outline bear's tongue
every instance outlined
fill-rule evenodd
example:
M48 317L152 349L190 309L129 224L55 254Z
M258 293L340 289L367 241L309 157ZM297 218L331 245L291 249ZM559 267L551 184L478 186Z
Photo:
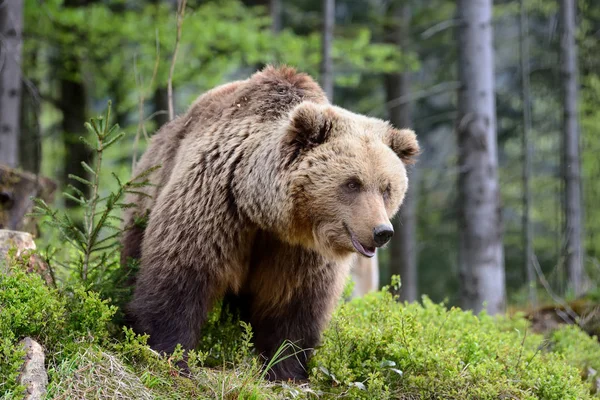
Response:
M351 234L351 239L354 246L357 251L363 255L370 258L374 256L375 254L375 248L373 247L366 247L361 244L354 235L355 234Z

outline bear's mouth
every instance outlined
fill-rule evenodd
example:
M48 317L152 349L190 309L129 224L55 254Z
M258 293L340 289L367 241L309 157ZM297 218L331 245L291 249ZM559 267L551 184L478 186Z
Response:
M351 230L350 230L347 225L346 228L350 236L353 245L356 250L361 254L366 257L371 258L375 255L376 248L375 247L371 247L365 246L361 243L360 242Z

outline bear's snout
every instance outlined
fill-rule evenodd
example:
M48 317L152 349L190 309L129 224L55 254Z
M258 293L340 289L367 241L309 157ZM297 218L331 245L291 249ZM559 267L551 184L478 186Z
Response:
M389 224L381 224L374 228L373 232L373 236L374 242L377 247L380 247L386 244L390 240L394 233L393 225Z

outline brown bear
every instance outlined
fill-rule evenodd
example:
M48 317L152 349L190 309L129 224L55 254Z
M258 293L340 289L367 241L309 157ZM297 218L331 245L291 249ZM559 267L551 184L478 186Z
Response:
M340 296L356 252L370 258L394 234L390 220L402 202L408 185L405 164L411 163L419 150L415 134L409 129L398 130L381 120L355 114L330 104L322 90L313 79L288 67L267 67L246 80L233 82L216 88L199 97L186 113L167 124L155 135L136 169L138 173L158 164L163 166L149 176L153 186L145 189L147 196L131 195L127 201L136 205L125 216L126 231L123 238L123 259L137 258L141 266L136 278L133 298L128 309L136 331L148 333L150 345L157 351L171 352L179 342L186 350L198 346L202 326L213 304L227 296L236 299L242 315L253 327L256 349L267 358L271 358L285 339L290 340L303 351L276 364L268 373L269 380L303 379L307 378L306 363ZM145 227L138 220L147 214Z

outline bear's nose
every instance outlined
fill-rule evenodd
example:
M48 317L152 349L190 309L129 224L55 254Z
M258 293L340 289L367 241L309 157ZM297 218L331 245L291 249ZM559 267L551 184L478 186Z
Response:
M394 232L392 225L383 224L374 228L374 240L376 247L380 247L387 243L391 238L393 236Z

